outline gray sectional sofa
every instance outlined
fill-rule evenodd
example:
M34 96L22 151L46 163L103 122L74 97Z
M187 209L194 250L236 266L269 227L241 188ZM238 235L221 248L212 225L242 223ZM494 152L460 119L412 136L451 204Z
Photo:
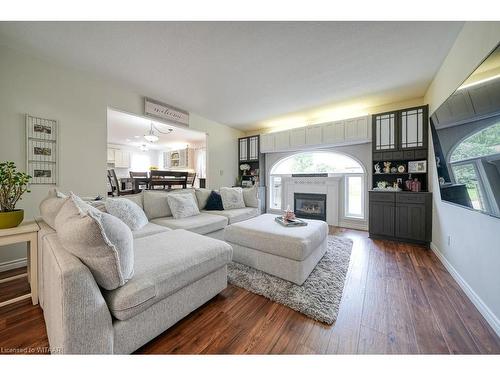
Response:
M163 191L147 191L127 198L135 202L143 208L149 221L143 228L132 232L134 253L134 275L127 283L113 290L100 288L88 267L64 247L54 228L54 217L60 204L54 199L41 204L42 218L39 235L40 304L43 309L50 346L55 352L70 353L131 353L167 329L194 310L215 296L227 287L227 265L232 259L232 247L219 239L227 225L259 215L259 206L217 212L203 210L209 189L186 190L196 196L200 211L199 215L181 219L173 219L166 203L166 194L177 194Z

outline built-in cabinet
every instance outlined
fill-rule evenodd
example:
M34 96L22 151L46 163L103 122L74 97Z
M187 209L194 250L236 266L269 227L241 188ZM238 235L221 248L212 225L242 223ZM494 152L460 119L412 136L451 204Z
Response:
M346 144L365 143L371 141L371 116L363 116L355 118L313 125L272 133L261 135L261 153L287 151L308 148L331 146Z
M372 189L369 193L369 229L370 237L420 243L428 245L431 241L432 225L432 193L427 192L428 128L428 106L421 106L372 115L372 152L373 158L372 181ZM416 179L420 182L421 191L410 191L415 189L409 189L406 184ZM422 161L423 167L419 170L408 170L414 160Z
M259 158L260 149L259 151L259 136L258 135L254 136L251 136L238 139L239 145L239 162L246 162L257 161Z
M428 245L431 241L432 225L432 193L426 192L415 193L413 192L393 192L369 191L369 219L370 223L369 227L370 237L412 242L420 243Z
M107 163L109 164L113 164L115 169L116 168L130 168L130 152L128 151L123 150L119 149L109 148L107 150Z
M396 160L421 159L423 154L427 158L428 132L428 107L426 106L412 108L373 115L372 126L374 160L385 160L383 161ZM417 151L424 150L424 152L417 153L405 151Z

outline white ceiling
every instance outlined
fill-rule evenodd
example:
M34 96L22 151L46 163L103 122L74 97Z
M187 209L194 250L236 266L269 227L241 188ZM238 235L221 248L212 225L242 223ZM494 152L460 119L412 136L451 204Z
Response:
M108 144L128 145L134 147L146 144L150 150L164 150L185 148L187 144L191 146L205 143L206 137L206 133L191 130L152 120L125 113L112 110L108 110L107 117L107 122ZM142 136L149 132L151 122L161 131L166 132L170 129L174 130L168 134L154 133L159 136L159 141L154 143L147 142Z
M0 22L0 43L52 61L95 73L139 92L216 121L245 130L260 128L267 119L310 108L351 100L358 97L377 97L377 103L421 97L424 93L448 52L462 26L463 22L99 22Z

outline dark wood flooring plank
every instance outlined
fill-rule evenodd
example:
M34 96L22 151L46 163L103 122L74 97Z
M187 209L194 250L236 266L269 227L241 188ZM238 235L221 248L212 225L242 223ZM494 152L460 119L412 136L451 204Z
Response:
M451 353L449 349L429 303L418 278L410 258L406 252L400 251L397 255L398 266L401 273L405 295L408 302L417 342L420 353L425 354L438 354Z

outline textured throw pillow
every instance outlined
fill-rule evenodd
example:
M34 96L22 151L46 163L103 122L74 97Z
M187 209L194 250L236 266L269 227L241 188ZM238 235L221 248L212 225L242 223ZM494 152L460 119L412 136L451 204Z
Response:
M111 198L106 200L105 204L106 210L108 213L120 219L133 231L140 229L145 226L149 222L142 208L133 201L128 199L122 198Z
M224 207L223 207L221 195L217 192L215 191L211 191L211 193L208 198L205 206L205 210L220 211L224 210Z
M56 217L67 198L67 196L61 193L55 188L49 190L47 197L40 203L39 208L42 217L45 223L47 223L51 228L55 229L55 217Z
M127 195L126 195L121 198L129 200L135 203L143 210L144 210L143 199L143 192L140 192L142 193Z
M196 197L194 189L180 189L169 192L165 191L161 191L147 190L143 192L144 211L149 220L162 217L169 217L173 215L168 204L167 197L172 194L191 194L196 202Z
M245 204L244 202L242 188L238 187L234 188L220 187L220 193L224 209L225 210L243 208L245 208Z
M189 194L169 194L167 197L168 204L172 213L172 215L175 219L179 219L194 216L200 214L196 201L192 194L188 193Z
M246 208L247 207L259 208L258 192L258 188L254 185L253 187L249 188L244 188L243 191L243 197Z
M195 190L196 197L198 202L198 206L200 210L205 208L207 203L207 201L212 191L210 189L200 188Z
M134 274L134 260L132 232L125 223L113 216L93 208L72 194L70 198L66 200L55 219L55 226L58 237L65 249L80 259L90 270L99 286L108 290L112 290L124 285Z

